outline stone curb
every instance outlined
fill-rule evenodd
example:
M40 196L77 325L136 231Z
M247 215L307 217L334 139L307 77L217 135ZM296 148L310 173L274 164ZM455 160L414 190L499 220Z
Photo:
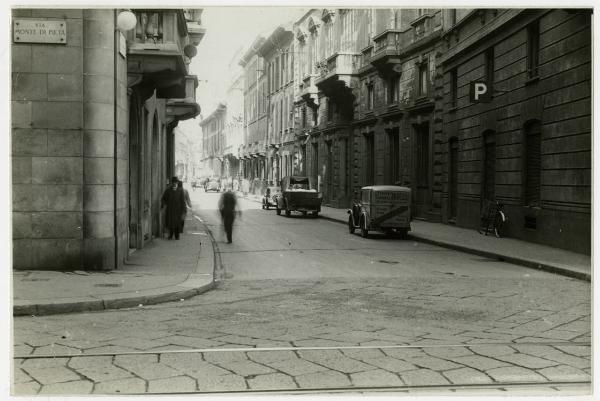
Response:
M413 234L409 234L408 238L415 241L429 244L480 256L496 259L530 268L532 268L557 274L581 280L591 282L591 274L572 270L565 268L548 264L506 255L495 252L476 249L460 245L421 237ZM346 224L346 221L324 215L320 215L321 218L339 223Z

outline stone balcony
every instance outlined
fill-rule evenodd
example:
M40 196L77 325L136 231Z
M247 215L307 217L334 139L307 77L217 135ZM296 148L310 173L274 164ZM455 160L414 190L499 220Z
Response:
M355 76L359 66L359 59L360 55L355 53L346 53L338 52L318 64L319 75L314 84L328 96L334 96L339 89L348 89L352 88L352 77Z
M304 76L299 86L299 93L300 97L306 101L311 107L318 107L318 89L315 83L317 76L312 74Z
M127 47L127 64L130 86L143 81L156 89L159 97L164 98L186 98L185 78L188 72L188 65L196 53L196 47L203 38L205 30L199 23L200 10L165 9L161 10L145 9L135 9L131 11L136 15L137 24L135 28L126 33Z
M391 29L383 32L373 38L374 44L371 51L369 53L368 62L381 73L388 74L401 67L401 59L400 55L403 44L406 43L406 33L399 30L392 30Z
M185 89L185 96L181 98L171 98L166 101L166 111L167 123L170 124L196 117L200 114L200 107L196 102L196 89L198 85L198 81L196 75L189 75L184 78L183 88Z

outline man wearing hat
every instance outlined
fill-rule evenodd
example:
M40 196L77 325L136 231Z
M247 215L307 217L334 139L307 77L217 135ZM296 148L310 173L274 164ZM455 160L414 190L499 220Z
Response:
M176 240L179 240L184 213L186 212L186 205L183 190L178 187L178 177L174 176L171 180L170 186L163 194L161 201L162 207L166 207L166 219L165 224L169 231L169 239L172 239L174 235Z

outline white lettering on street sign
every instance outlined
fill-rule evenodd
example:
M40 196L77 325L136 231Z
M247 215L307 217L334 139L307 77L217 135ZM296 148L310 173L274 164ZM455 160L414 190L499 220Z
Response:
M475 82L474 93L474 97L477 102L480 98L480 96L485 95L487 92L487 86L486 84L481 82L477 82L476 84Z
M477 103L482 102L491 102L492 95L491 86L487 82L481 81L474 81L476 82L471 82L469 87L470 97L471 102Z
M66 20L43 20L21 19L15 19L13 23L13 41L19 43L46 43L67 44L67 27Z

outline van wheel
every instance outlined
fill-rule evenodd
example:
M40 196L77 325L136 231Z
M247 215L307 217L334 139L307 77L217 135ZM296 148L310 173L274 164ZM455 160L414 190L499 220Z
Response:
M362 217L360 226L361 228L361 236L364 238L368 238L368 229L366 228L366 224L364 218L363 219Z
M291 213L291 211L286 208L285 213L286 217L290 217Z
M397 233L401 239L406 239L408 234L408 230L406 229L398 229Z
M277 215L281 215L281 210L278 206L276 209L276 213Z
M349 232L350 234L354 234L355 230L354 223L353 225L353 220L352 216L349 216L348 221L348 226Z
M318 217L318 213L320 213L318 211L314 211L313 213L312 211L312 215L315 217Z
M307 215L307 211L302 211L302 215L305 216Z

